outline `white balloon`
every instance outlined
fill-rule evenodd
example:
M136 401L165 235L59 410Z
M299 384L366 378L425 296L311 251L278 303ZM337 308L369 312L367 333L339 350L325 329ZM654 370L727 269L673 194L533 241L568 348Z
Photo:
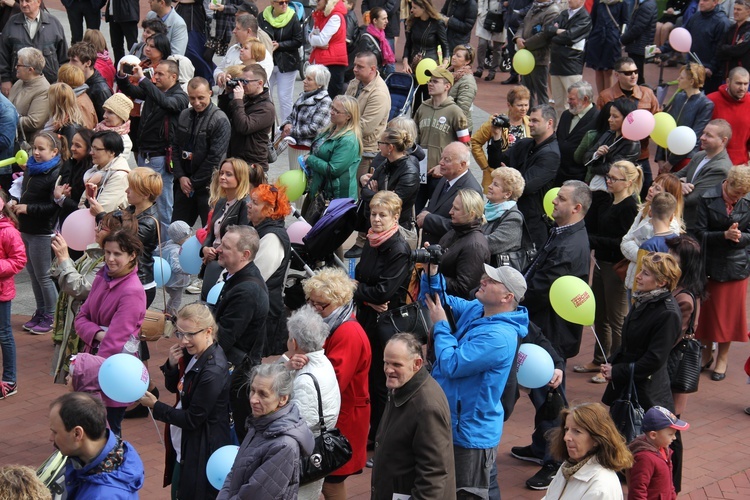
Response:
M668 134L667 141L668 149L673 153L677 155L684 155L690 153L696 145L697 137L695 132L692 128L685 126L678 126Z

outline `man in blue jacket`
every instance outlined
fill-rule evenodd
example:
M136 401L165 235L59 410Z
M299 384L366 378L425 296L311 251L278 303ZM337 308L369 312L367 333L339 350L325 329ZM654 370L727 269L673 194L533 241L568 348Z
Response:
M143 464L136 450L128 443L107 428L106 408L101 400L87 393L74 392L65 394L54 401L50 408L50 422L51 438L56 448L68 459L65 472L65 482L68 500L102 498L121 500L138 499L138 492L144 484L144 471Z
M457 498L488 498L491 466L495 463L496 451L502 433L504 414L501 397L510 372L514 364L518 339L527 336L529 320L526 308L518 305L526 293L526 282L522 274L507 265L496 268L486 265L475 300L470 301L445 294L445 280L437 271L437 266L431 264L429 277L423 275L421 287L422 295L426 300L434 326L434 347L436 359L431 374L445 392L450 408L453 439ZM441 302L449 306L456 323L453 331Z

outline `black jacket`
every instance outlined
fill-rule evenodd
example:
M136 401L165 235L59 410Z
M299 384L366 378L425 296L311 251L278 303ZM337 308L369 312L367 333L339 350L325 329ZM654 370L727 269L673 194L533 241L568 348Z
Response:
M569 19L569 13L567 9L560 13L556 20L550 25L543 27L550 41L551 56L549 69L550 75L566 76L581 75L583 71L584 57L583 43L588 37L592 28L592 21L585 8L580 8L573 17ZM565 29L565 33L559 35L555 32L559 29Z
M220 227L220 234L222 238L230 225L248 225L247 206L250 200L249 196L242 199L237 200L229 209L222 220ZM227 198L220 198L215 206L212 217L214 221L218 219L224 211L226 206ZM212 223L209 228L207 236L203 243L203 247L212 247L215 239L215 235Z
M164 479L164 486L171 485L173 470L176 463L176 454L172 444L169 425L174 425L182 429L179 498L215 498L219 492L210 485L205 473L206 465L212 453L223 446L231 444L229 424L229 385L228 362L224 353L220 346L214 342L201 356L189 371L184 371L191 356L183 350L183 359L176 367L171 367L168 361L160 367L165 379L165 387L171 392L177 395L177 400L182 402L182 409L177 409L158 400L153 409L154 418L167 424L165 441L166 449ZM184 373L184 380L181 389L179 383Z
M750 68L750 23L745 22L741 25L733 24L726 33L723 44L718 47L717 52L717 58L722 64L721 69L724 79L728 76L729 71L733 68L739 66L746 68Z
M102 121L104 112L103 104L108 98L112 96L112 91L104 78L96 68L92 76L85 81L86 85L88 85L87 94L92 101L99 121Z
M109 0L104 10L105 14L105 19L108 23L115 22L121 23L124 22L138 22L140 19L139 8L139 4L138 0ZM112 10L113 14L109 14L110 10L109 5L112 4Z
M549 298L550 287L557 278L570 275L575 276L587 282L590 264L590 251L588 237L584 222L579 221L551 239L539 252L526 274L527 290L522 304L528 308L530 320L540 327L560 356L567 359L576 356L579 352L583 326L567 322L556 314L552 308Z
M437 48L439 44L442 48L443 58L450 57L446 26L442 21L430 18L426 21L417 18L413 20L411 28L407 30L405 34L404 57L411 63L417 54L423 54L425 58L431 58L437 61Z
M548 231L547 217L543 207L543 198L547 191L552 187L560 165L560 151L555 134L537 146L535 139L531 138L522 139L502 154L502 161L507 165L518 170L522 175L525 181L524 193L518 200L517 207L523 214L533 242L536 244L537 248L541 248L547 239Z
M59 215L60 226L66 217L77 210L81 198L85 190L83 179L84 173L91 168L92 164L91 157L87 156L84 161L78 162L72 158L63 164L59 173L60 177L60 184L68 184L71 189L71 194L63 202Z
M383 8L388 15L388 24L385 29L386 38L394 38L399 36L401 23L400 18L400 2L397 0L363 0L361 6L361 13L363 15L374 7L379 6Z
M595 144L588 149L584 156L584 160L587 165L587 171L590 171L592 175L606 175L609 171L611 164L617 161L624 160L630 161L636 163L640 154L640 142L629 140L623 137L618 140L615 132L611 130L607 130L597 138ZM603 145L609 145L611 146L606 154L594 160L593 157L598 148ZM616 145L614 141L618 141Z
M155 251L159 244L157 228L158 214L157 204L153 205L136 216L138 224L138 236L143 244L143 250L140 255L138 263L138 276L142 284L146 285L154 281L154 259ZM136 207L130 206L129 210L134 213Z
M22 187L22 194L18 204L27 204L27 214L18 214L19 230L23 233L38 235L52 235L59 208L54 202L54 188L62 166L62 160L58 165L52 168L45 173L31 176L26 172L23 178Z
M179 115L173 143L173 168L175 180L185 177L190 178L194 190L207 190L210 185L213 172L219 169L228 149L231 131L231 127L227 115L212 103L201 113L197 113L192 107L184 110ZM192 160L182 160L183 151L192 153Z
M611 263L617 263L624 258L620 248L621 241L632 225L638 212L638 202L634 196L630 196L617 204L613 204L613 199L610 194L602 207L592 207L585 219L591 249L595 251L596 260Z
M266 172L268 168L268 144L276 116L275 108L268 89L266 87L261 94L253 96L244 96L242 101L234 99L230 95L222 94L219 98L219 105L226 113L230 120L232 131L227 156L241 158L249 164L254 163L261 166Z
M258 17L258 21L260 28L268 34L272 40L278 42L278 47L273 52L273 59L274 65L278 67L280 72L284 73L297 71L300 62L299 49L304 43L303 33L301 23L297 17L293 16L288 24L280 28L274 28L264 17L262 11Z
M564 111L560 117L556 133L560 152L560 166L555 183L555 185L560 185L567 180L584 180L586 173L586 167L574 160L574 154L586 133L594 128L599 111L596 105L592 105L591 109L580 119L573 130L571 132L570 127L573 117L572 113L568 110Z
M636 4L630 19L626 30L621 37L621 42L625 47L625 53L643 56L645 53L645 46L653 44L657 18L657 3L653 0L645 0L640 3L636 0Z
M437 243L451 228L451 220L449 215L454 199L460 189L472 189L481 195L483 194L482 188L470 170L461 176L446 193L445 188L448 181L443 177L438 182L430 197L428 205L425 209L430 214L425 217L422 227L422 236L421 243L428 242L432 244Z
M697 208L697 217L695 229L697 238L703 245L702 251L706 254L706 275L713 280L719 282L725 282L746 279L750 274L750 262L746 249L750 242L750 197L746 196L738 201L733 208L731 215L727 216L726 206L722 197L721 183L715 187L708 190L703 194ZM738 244L724 238L724 233L735 221L742 235Z
M286 333L286 321L280 321L284 307L283 294L284 282L291 255L291 246L289 236L285 229L284 220L265 219L255 227L260 239L269 234L274 234L280 241L283 248L283 258L281 263L274 273L265 281L268 292L269 302L269 310L266 322L266 355L276 355L284 353L287 349L286 344L286 335L281 335L281 331Z
M478 12L478 4L477 0L447 0L444 4L440 12L450 19L447 24L447 36L450 53L443 53L444 58L450 58L452 51L456 46L469 43L472 29L476 23Z
M57 75L60 66L68 61L66 37L61 23L47 10L40 9L40 24L33 40L29 37L25 22L25 15L21 13L11 16L7 23L2 29L2 34L0 38L0 78L1 82L16 81L16 74L17 54L20 49L27 47L32 47L41 51L45 60L43 74L49 83L56 83Z
M487 239L481 230L481 219L473 223L460 225L452 224L452 229L441 238L439 243L445 251L440 264L440 271L446 281L446 293L469 300L473 299L472 291L479 286L479 282L484 272L484 264L490 262L490 252Z
M379 161L371 179L377 182L378 191L387 190L395 192L402 201L402 208L399 220L399 224L408 229L412 228L411 222L413 215L413 210L419 188L419 161L414 155L407 155L391 163L378 154L373 160L372 165ZM376 192L366 186L361 189L360 197L366 202L366 214L369 228L369 203Z
M625 318L622 329L622 344L620 350L612 356L612 383L608 383L601 401L609 406L618 397L629 382L630 372L629 364L634 363L634 376L637 395L640 404L645 411L656 405L663 406L674 412L674 406L670 382L667 370L667 359L674 345L681 334L681 313L677 302L670 292L666 291L642 304L634 306Z

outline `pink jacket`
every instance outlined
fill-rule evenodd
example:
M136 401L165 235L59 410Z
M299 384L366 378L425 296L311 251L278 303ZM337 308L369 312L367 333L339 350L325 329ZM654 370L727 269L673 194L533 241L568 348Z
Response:
M98 356L105 358L122 352L125 344L131 336L138 337L141 325L145 315L146 305L145 291L137 275L137 266L128 274L119 278L109 279L106 264L97 274L88 297L81 308L75 320L75 330L86 345L85 352L90 352L98 345ZM102 330L101 326L108 327L106 335L100 343L94 339L98 331Z
M0 302L7 302L15 298L16 293L15 289L14 276L20 272L24 267L27 261L25 248L19 231L8 218L2 217L0 220Z

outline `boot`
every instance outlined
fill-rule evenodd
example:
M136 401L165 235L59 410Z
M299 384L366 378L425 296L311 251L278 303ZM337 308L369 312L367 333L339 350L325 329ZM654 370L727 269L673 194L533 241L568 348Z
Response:
M490 70L488 74L484 79L486 81L492 81L495 79L496 73L494 70Z
M473 74L475 78L481 78L483 74L483 68L478 68Z

